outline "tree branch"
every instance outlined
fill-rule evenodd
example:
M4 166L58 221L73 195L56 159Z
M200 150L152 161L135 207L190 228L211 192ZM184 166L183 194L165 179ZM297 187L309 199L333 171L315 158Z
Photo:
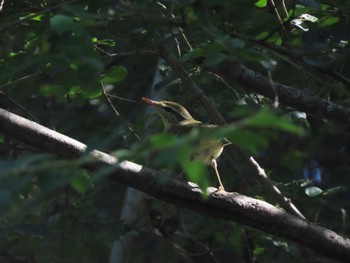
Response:
M199 189L194 188L189 185L170 178L164 179L161 173L132 162L126 161L119 162L115 157L93 149L88 155L94 160L87 165L91 171L104 167L110 167L108 178L147 193L157 198L174 204L216 217L237 222L296 242L320 253L344 262L350 262L350 240L341 236L330 230L316 225L289 214L263 201L255 199L236 193L212 193L209 198L205 199ZM0 131L9 136L48 152L57 154L65 158L80 157L86 155L87 146L73 139L19 116L0 108Z
M269 79L247 68L239 62L236 62L224 65L219 69L220 73L225 75L226 79L230 79L232 81L237 81L243 85L247 89L258 93L273 99L277 92L280 102L304 112L318 115L328 119L336 121L346 125L346 126L350 126L350 109L342 106L330 101L328 101L310 93L306 90L298 89L294 87L275 82L274 81L272 86Z

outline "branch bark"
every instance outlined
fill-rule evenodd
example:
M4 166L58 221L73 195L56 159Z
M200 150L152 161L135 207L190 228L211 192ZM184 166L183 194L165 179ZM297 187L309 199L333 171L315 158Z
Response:
M258 93L273 99L277 93L280 102L295 108L301 111L305 111L306 113L315 114L334 121L350 126L350 109L342 106L330 101L321 98L305 90L298 89L294 87L275 82L271 86L271 81L267 78L247 68L239 62L234 62L223 66L219 68L220 75L224 75L226 80L237 81L243 85L248 90Z
M255 199L236 193L212 193L208 199L204 199L200 190L182 182L169 178L164 180L161 173L138 164L127 161L120 162L115 157L93 149L88 155L94 160L87 167L92 170L110 167L109 179L130 186L160 199L174 204L216 217L237 222L290 240L345 263L350 261L350 240L328 229L316 225L289 214L263 201ZM48 152L57 154L65 158L80 157L86 155L87 145L19 116L0 108L0 131L11 137Z

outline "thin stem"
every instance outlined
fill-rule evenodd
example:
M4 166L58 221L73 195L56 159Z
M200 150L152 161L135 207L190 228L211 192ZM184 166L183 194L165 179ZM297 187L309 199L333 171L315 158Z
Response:
M101 81L101 86L105 97L113 110L117 117L122 120L122 121L131 133L140 141L142 141L142 140L136 133L133 129L131 124L125 119L121 116L121 114L117 111L105 90L104 84Z
M4 92L0 91L0 95L1 95L9 101L15 105L20 109L33 120L37 122L39 121L30 113L30 112L17 102L5 94Z

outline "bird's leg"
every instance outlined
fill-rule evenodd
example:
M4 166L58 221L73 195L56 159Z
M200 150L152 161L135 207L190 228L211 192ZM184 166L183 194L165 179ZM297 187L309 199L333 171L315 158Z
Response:
M214 169L217 176L217 178L219 182L219 186L218 191L225 191L224 187L221 180L217 167L217 163L215 159L213 158L211 162L211 164Z

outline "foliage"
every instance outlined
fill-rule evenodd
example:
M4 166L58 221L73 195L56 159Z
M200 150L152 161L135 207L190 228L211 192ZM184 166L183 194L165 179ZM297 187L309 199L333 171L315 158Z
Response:
M189 178L201 186L216 185L214 172L203 165L188 161L189 152L199 135L195 132L179 137L162 133L162 125L158 117L139 99L144 96L159 97L181 102L197 118L206 122L215 122L199 104L196 97L167 62L159 58L157 44L164 43L176 55L189 75L230 124L216 131L215 138L226 137L245 151L254 155L273 181L309 219L344 234L348 234L349 184L349 134L345 125L282 103L252 92L237 82L230 82L220 71L220 67L238 61L271 80L292 86L344 106L349 106L349 19L350 3L346 1L282 1L286 6L276 1L249 1L208 0L194 1L165 0L161 1L90 1L47 1L43 0L5 1L1 11L0 68L1 107L24 116L85 143L90 147L114 152L116 156L144 164L172 177L183 169ZM112 184L103 178L103 171L89 172L80 166L82 160L63 160L43 153L1 134L0 191L0 257L23 258L31 262L92 262L108 260L113 242L126 233L133 233L140 245L139 254L131 254L130 262L160 261L181 262L185 256L198 262L258 260L262 262L294 262L316 258L291 243L239 225L182 210L182 227L187 233L187 237L175 236L170 242L154 238L149 221L146 217L126 228L119 218L126 186ZM276 203L249 174L249 168L238 155L232 156L224 154L218 163L227 190L235 191Z

